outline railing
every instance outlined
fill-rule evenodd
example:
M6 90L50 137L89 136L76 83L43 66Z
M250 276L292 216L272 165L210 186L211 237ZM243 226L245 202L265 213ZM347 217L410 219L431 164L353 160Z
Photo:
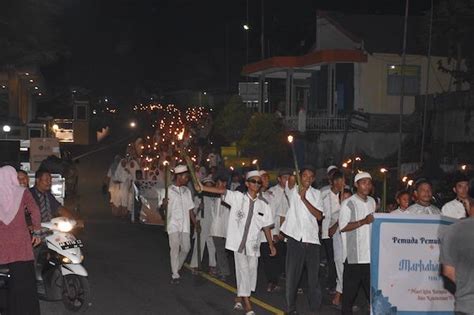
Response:
M306 131L332 132L341 132L345 130L347 121L346 117L342 116L336 116L332 117L325 115L312 116L306 117ZM284 118L285 125L288 129L293 130L298 130L299 125L299 121L298 116L293 116Z

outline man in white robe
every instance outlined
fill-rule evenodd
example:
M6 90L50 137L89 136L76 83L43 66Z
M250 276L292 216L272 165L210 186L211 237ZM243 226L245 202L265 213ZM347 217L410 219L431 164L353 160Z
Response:
M207 194L208 195L196 196L195 199L195 214L197 219L200 223L201 228L199 240L200 240L200 256L199 258L202 262L205 247L207 247L209 258L209 270L211 274L216 274L216 250L214 244L213 239L210 235L210 231L212 222L212 213L215 206L215 199L217 198ZM196 274L198 266L198 240L197 233L195 233L195 237L193 251L190 266L195 274ZM203 185L213 187L215 184L211 177L206 177L201 181Z
M189 179L189 173L188 168L184 165L177 165L174 170L174 183L168 189L168 200L165 200L165 189L158 190L161 201L159 205L167 207L167 231L169 238L170 254L171 272L172 270L171 281L172 284L179 284L180 276L179 271L182 267L190 249L190 222L192 221L195 225L197 230L201 229L194 215L194 204L191 192L187 186Z
M271 235L271 229L273 226L273 221L271 209L265 201L259 198L258 193L262 184L259 171L249 171L246 177L246 185L249 191L245 193L212 187L198 187L196 188L206 192L224 194L224 201L231 206L229 217L226 244L226 249L233 251L235 262L237 286L237 296L234 307L235 310L245 310L246 315L254 315L250 301L251 292L256 290L258 259L260 255L261 231L263 229L270 248L270 255L275 256L276 252Z

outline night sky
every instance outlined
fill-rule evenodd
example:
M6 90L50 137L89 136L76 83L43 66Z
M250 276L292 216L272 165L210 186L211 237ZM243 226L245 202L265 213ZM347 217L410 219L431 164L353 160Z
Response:
M199 1L189 0L158 1L146 0L65 0L64 18L59 22L64 46L68 53L43 71L49 83L88 87L99 95L106 95L121 103L135 102L139 95L155 91L159 93L171 90L187 89L202 90L225 90L227 86L227 67L230 74L230 87L235 91L241 68L246 60L246 36L242 26L246 19L247 1L220 0ZM304 54L314 42L315 14L317 9L344 11L350 13L403 14L404 1L382 0L345 1L341 0L307 1L265 0L265 26L266 48L270 48L270 55ZM249 0L249 23L252 28L249 33L249 61L255 61L260 58L260 0ZM417 14L429 7L429 1L412 1L411 12ZM228 51L229 62L225 59Z

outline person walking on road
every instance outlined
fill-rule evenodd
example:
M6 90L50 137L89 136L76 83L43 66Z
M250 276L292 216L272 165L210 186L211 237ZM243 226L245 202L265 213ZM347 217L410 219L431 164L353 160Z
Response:
M447 203L442 207L441 211L443 215L454 218L459 219L465 218L468 214L470 207L471 199L469 195L469 179L466 175L457 173L453 181L453 191L456 195L456 198Z
M442 213L437 207L432 204L432 195L433 197L432 188L432 184L427 178L421 178L416 181L415 185L414 195L416 199L416 202L407 208L405 211L406 214L419 215L438 215Z
M219 195L213 199L214 205L212 208L212 221L210 230L210 234L213 239L216 251L217 275L221 280L225 281L228 276L230 276L230 268L226 250L225 247L229 214L231 207L229 204L224 201L224 196ZM227 177L219 176L216 181L216 189L225 189L227 184Z
M37 293L34 266L34 259L32 245L36 246L42 242L40 238L35 236L31 237L27 225L25 217L25 211L30 211L34 231L39 231L40 227L40 212L38 207L30 192L19 184L16 170L10 166L0 167L0 264L9 269L9 272L11 277L8 283L6 314L17 315L31 315L40 314L40 310ZM2 308L0 305L0 312Z
M319 310L322 298L319 277L320 255L320 246L318 221L323 220L323 206L320 191L310 186L315 180L316 170L309 165L302 168L300 172L301 178L301 187L296 185L294 176L289 178L286 188L287 194L290 202L290 206L281 230L288 238L287 246L286 265L286 298L288 313L293 314L297 314L296 307L296 298L300 280L306 265L307 284L309 288L308 293L308 298L311 312L315 313Z
M237 296L234 306L234 310L245 310L246 315L254 315L250 301L251 292L256 290L257 277L258 257L260 256L261 230L263 230L269 246L271 256L276 256L276 249L273 244L271 233L271 229L273 226L273 219L271 210L268 204L259 195L259 191L262 183L259 171L249 171L246 176L246 185L249 191L245 194L237 191L232 191L222 188L201 186L195 188L201 191L220 194L224 196L224 201L231 206L229 217L226 244L226 248L234 252L237 286Z
M268 203L272 212L274 227L271 231L274 244L277 250L277 255L272 257L270 254L268 245L265 236L261 237L262 241L261 248L261 259L267 282L267 292L277 292L281 290L281 288L278 284L279 277L284 272L281 255L284 253L281 246L283 243L283 237L280 237L280 217L277 213L278 204L284 200L277 199L277 194L275 194L269 188L270 181L269 174L265 171L261 169L260 173L262 181L262 186L260 192L261 195Z
M373 214L376 210L376 202L370 195L373 187L371 174L365 172L361 172L356 175L354 181L357 192L342 203L339 216L339 226L342 238L344 267L343 276L342 314L353 314L353 307L360 287L362 287L368 301L370 294L370 252L371 224L374 219Z
M174 184L168 188L168 200L165 200L165 189L161 189L159 192L160 195L159 200L161 200L159 206L167 207L167 232L169 237L171 272L171 284L179 284L180 276L179 271L182 267L190 249L190 220L195 224L196 229L200 229L199 223L194 214L194 204L192 194L190 190L187 186L189 179L189 173L188 168L184 165L177 165L174 170Z
M332 303L335 306L340 307L341 302L343 277L342 243L342 241L338 223L340 211L341 199L344 190L345 184L344 174L340 170L336 170L332 175L330 179L330 188L324 196L323 199L323 205L325 216L322 226L323 226L323 243L325 243L325 247L328 251L327 255L330 272L334 272L335 290L335 294ZM328 283L332 285L332 281ZM325 227L325 220L327 224ZM332 267L334 270L330 271Z
M216 275L216 252L213 239L210 235L210 231L212 220L213 207L215 206L215 197L205 194L207 195L196 195L195 200L195 214L196 218L199 222L201 227L199 240L200 242L200 256L198 259L198 237L196 237L197 233L195 235L193 250L190 266L193 270L193 273L196 274L199 265L198 260L202 261L205 247L207 247L209 259L209 270L211 274ZM204 186L214 187L215 183L212 177L206 177L201 181Z

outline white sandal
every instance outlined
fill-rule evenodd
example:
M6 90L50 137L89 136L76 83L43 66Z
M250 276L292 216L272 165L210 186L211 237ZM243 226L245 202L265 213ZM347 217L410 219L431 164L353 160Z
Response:
M238 311L242 311L244 310L243 306L241 302L236 302L234 305L233 310Z

